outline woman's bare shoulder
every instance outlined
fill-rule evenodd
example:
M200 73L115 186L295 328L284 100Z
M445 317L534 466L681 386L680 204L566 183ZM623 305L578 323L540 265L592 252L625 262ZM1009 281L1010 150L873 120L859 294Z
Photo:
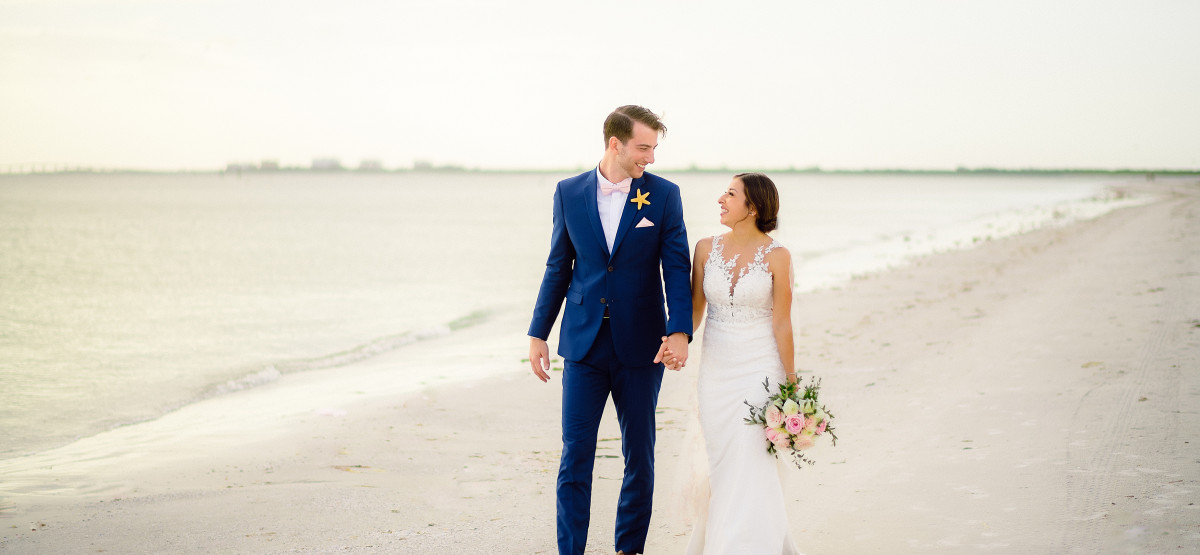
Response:
M790 265L792 257L789 250L781 244L775 243L775 246L766 254L765 259L769 265Z

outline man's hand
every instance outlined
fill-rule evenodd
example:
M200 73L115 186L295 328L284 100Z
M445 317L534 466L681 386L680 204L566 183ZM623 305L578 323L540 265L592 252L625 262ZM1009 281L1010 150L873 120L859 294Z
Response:
M530 337L529 359L533 373L544 383L549 380L548 372L550 368L549 351L546 341L535 337Z
M676 332L667 337L662 338L663 342L653 362L663 362L668 369L675 370L679 370L685 366L688 355L688 343L686 334L680 332Z

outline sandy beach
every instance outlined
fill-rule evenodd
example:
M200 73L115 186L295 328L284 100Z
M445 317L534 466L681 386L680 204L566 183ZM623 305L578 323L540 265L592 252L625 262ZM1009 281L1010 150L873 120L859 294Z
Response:
M839 445L814 447L815 466L789 472L787 495L793 533L805 553L1192 553L1200 551L1200 320L1200 183L1159 181L1136 189L1155 200L1063 228L1051 228L918 259L910 265L795 298L797 367L823 379L822 395L837 417ZM559 453L560 379L542 385L527 371L525 318L502 317L481 324L483 333L511 337L503 346L465 344L459 334L435 338L345 367L287 375L273 383L190 405L154 420L113 430L35 455L0 462L0 553L555 553L554 483ZM694 356L686 370L666 375L660 402L656 502L647 553L681 553L691 526L678 506L699 358ZM589 552L609 554L621 464L617 423L610 407L600 433ZM399 370L441 360L447 349L461 354L442 382L405 382Z

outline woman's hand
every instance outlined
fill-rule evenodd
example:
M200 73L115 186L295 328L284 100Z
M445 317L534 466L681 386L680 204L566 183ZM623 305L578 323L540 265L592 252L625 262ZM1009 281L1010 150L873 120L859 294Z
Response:
M669 347L668 337L664 335L659 351L653 362L663 362L667 369L674 370L680 370L685 364L685 358ZM686 350L686 343L684 343L685 347Z

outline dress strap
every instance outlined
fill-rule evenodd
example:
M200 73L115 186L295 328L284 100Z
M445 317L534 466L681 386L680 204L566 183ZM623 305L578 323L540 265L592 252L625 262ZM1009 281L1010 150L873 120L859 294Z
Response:
M765 256L773 250L783 245L773 239L770 244L761 247L756 251L755 262L760 264L763 263Z
M721 243L721 235L716 235L712 237L712 245L710 253L715 253L720 256L723 252L723 247Z

